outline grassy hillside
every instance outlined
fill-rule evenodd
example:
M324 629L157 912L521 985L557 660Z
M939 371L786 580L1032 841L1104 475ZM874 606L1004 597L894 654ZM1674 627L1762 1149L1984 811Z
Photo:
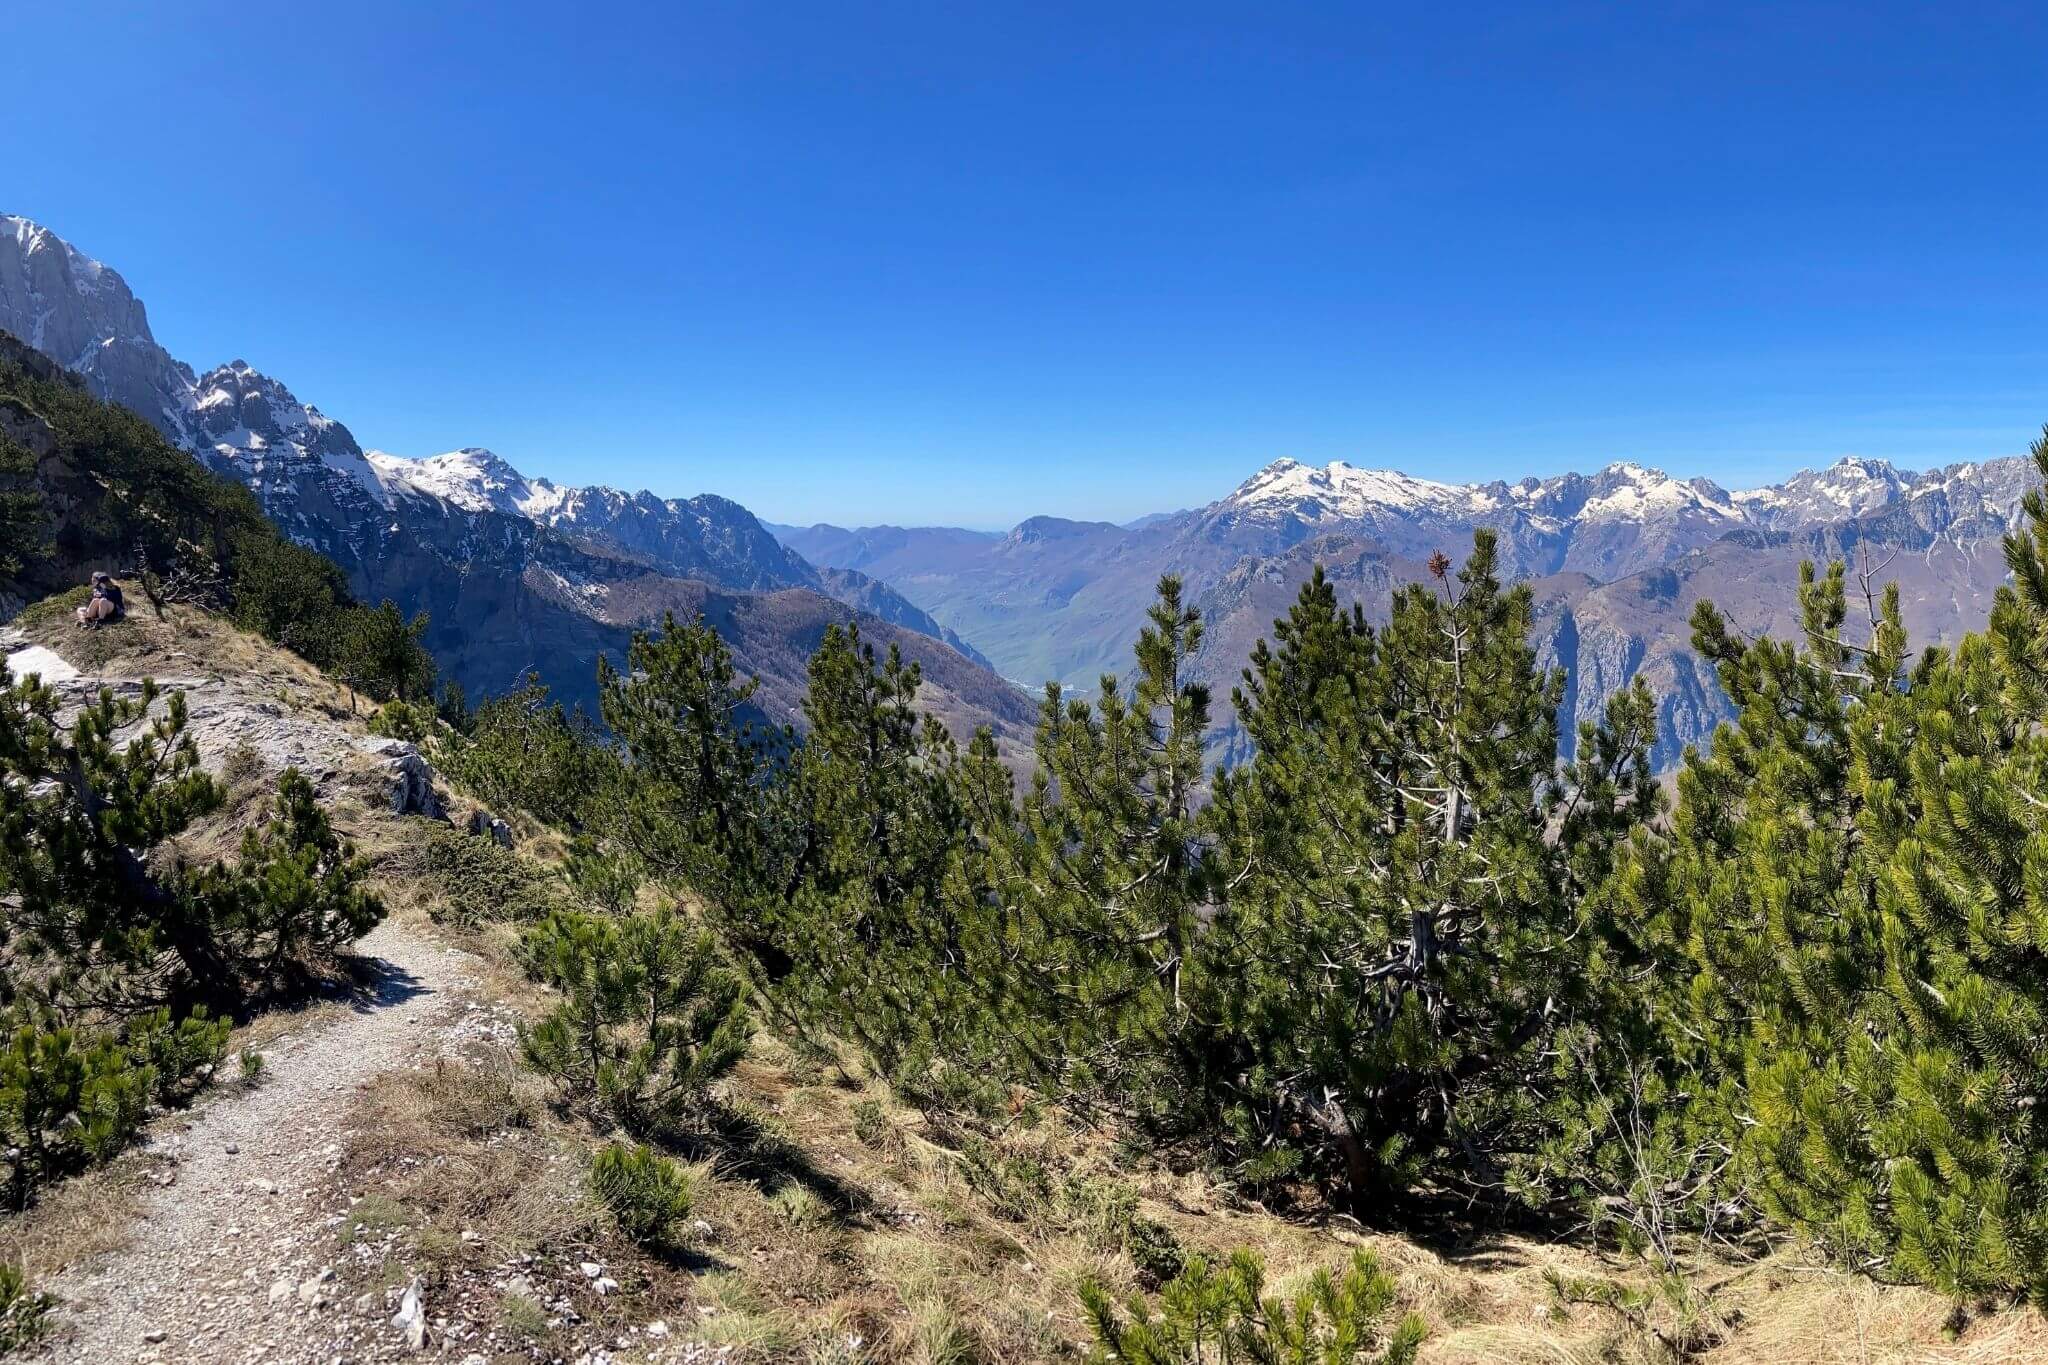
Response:
M277 538L247 490L209 473L134 413L89 397L78 380L12 337L0 332L0 495L9 498L7 555L0 563L0 590L30 599L73 585L94 569L132 569L140 553L161 568L193 560L217 568L232 565L240 546L253 539Z

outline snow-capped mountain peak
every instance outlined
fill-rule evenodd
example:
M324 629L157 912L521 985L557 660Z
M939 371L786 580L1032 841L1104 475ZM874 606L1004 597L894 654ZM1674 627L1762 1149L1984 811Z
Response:
M197 453L255 488L273 515L286 520L281 502L287 486L311 478L344 503L363 499L388 508L389 496L382 479L344 425L297 399L283 384L238 359L195 378L188 394L183 423L188 443Z
M1634 462L1614 462L1591 476L1568 474L1546 479L1526 478L1516 484L1451 484L1416 477L1389 469L1364 469L1339 460L1318 468L1281 458L1260 471L1216 506L1235 514L1260 519L1290 518L1306 523L1371 522L1388 515L1491 522L1520 515L1540 530L1555 531L1574 521L1644 521L1692 513L1712 521L1741 522L1744 518L1727 493L1703 478L1685 482Z
M1484 490L1468 485L1448 484L1411 476L1392 469L1366 469L1338 460L1317 468L1285 457L1263 468L1223 501L1245 512L1289 515L1306 520L1367 520L1380 513L1463 515L1484 510L1489 501Z
M443 501L468 512L492 511L546 522L575 490L563 490L545 479L529 479L493 451L480 447L468 447L421 459L410 459L379 451L370 451L368 459L394 490Z
M1885 460L1846 455L1823 469L1801 471L1780 484L1738 492L1734 499L1756 519L1770 526L1791 526L1869 514L1909 495L1923 477L1897 468Z
M1590 480L1592 493L1577 510L1578 519L1590 521L1645 521L1660 517L1693 514L1737 524L1744 519L1725 491L1705 479L1680 481L1660 470L1629 462L1615 462L1605 467ZM1571 476L1545 482L1554 485Z

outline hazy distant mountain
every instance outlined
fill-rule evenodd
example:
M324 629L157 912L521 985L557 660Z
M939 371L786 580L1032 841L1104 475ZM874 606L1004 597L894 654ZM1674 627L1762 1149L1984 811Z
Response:
M1211 506L1123 527L1035 518L1002 537L953 530L813 527L779 534L821 564L853 558L942 621L977 638L1005 676L1028 683L1051 679L1086 689L1104 672L1126 673L1142 613L1160 573L1180 574L1209 624L1200 666L1218 693L1218 754L1238 751L1226 700L1253 643L1268 631L1316 562L1374 617L1383 617L1395 585L1419 579L1432 552L1463 557L1478 526L1496 529L1509 574L1534 582L1541 609L1539 645L1546 661L1568 667L1571 719L1594 719L1610 692L1641 672L1661 696L1660 760L1668 764L1730 713L1714 677L1690 649L1688 619L1694 600L1711 596L1746 630L1790 629L1799 559L1866 549L1901 586L1917 640L1950 640L1983 622L2004 570L1998 545L2034 475L2030 461L2012 457L1918 473L1853 457L1765 488L1737 491L1624 462L1593 473L1467 485L1448 484L1336 462L1319 468L1277 460Z
M144 309L118 274L27 219L0 216L0 325L83 378L91 391L135 409L213 468L246 484L287 535L330 556L348 572L359 594L433 614L428 642L448 672L473 691L498 691L537 670L570 701L591 701L597 652L622 650L633 628L658 623L662 609L705 610L728 623L742 666L764 674L763 702L778 719L791 719L806 657L829 620L856 620L878 645L898 644L926 666L931 705L965 724L990 723L1013 750L1033 722L1030 700L992 677L969 646L882 582L837 566L819 569L774 538L743 506L715 496L667 500L603 488L563 488L524 476L488 451L469 449L418 461L363 450L348 429L240 359L201 375L170 356L153 339Z

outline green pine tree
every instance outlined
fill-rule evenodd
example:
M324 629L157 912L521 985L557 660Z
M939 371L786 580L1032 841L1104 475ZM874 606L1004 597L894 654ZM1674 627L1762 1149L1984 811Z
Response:
M1481 531L1461 573L1437 556L1431 582L1401 588L1383 630L1338 607L1330 584L1314 574L1269 645L1257 649L1236 704L1256 748L1250 763L1220 778L1214 812L1223 903L1204 945L1202 1012L1213 1021L1201 1094L1255 1181L1302 1170L1340 1183L1354 1205L1404 1188L1424 1174L1497 1194L1545 1131L1544 1045L1584 1004L1578 930L1589 888L1601 884L1627 832L1656 806L1647 760L1654 715L1647 692L1627 691L1582 735L1578 763L1561 773L1555 750L1562 675L1535 666L1529 589L1500 586L1493 534Z
M1163 577L1136 646L1136 674L1129 686L1106 675L1093 704L1047 686L1035 742L1040 767L1019 811L1012 810L990 746L983 742L964 771L973 788L963 804L975 812L975 838L957 903L976 907L970 921L981 964L970 972L989 991L1017 1071L1067 1098L1118 1109L1169 1127L1181 1122L1185 1040L1194 1026L1188 979L1211 875L1199 813L1209 696L1191 668L1203 626L1175 577Z
M944 727L915 709L922 671L893 647L880 659L854 626L829 626L811 661L804 709L807 729L790 762L786 792L801 841L785 914L777 917L780 945L793 967L777 994L801 1017L825 1024L862 1045L889 1071L928 1041L949 984L940 958L950 931L942 905L943 883L963 826L950 779L958 755Z
M428 613L420 612L408 621L393 602L387 599L376 608L352 607L343 614L338 666L352 686L378 699L431 700L435 678L435 663L421 642L430 623Z
M632 855L651 876L698 898L742 956L778 980L790 966L763 918L774 897L788 888L800 855L796 822L782 817L772 782L791 741L788 732L761 725L751 716L758 680L740 681L727 645L701 617L682 625L669 615L659 635L635 634L623 672L600 660L601 715L618 743L626 769L615 799L603 805L606 836Z
M592 733L592 726L580 711L572 714L554 700L536 675L529 675L525 687L492 699L459 719L436 752L438 762L479 799L497 808L524 810L543 822L573 832L592 824L599 809L611 814L609 800L617 780L616 762Z
M1407 1314L1389 1331L1382 1326L1395 1301L1394 1284L1370 1252L1357 1251L1341 1278L1323 1267L1289 1299L1266 1295L1263 1261L1249 1250L1239 1250L1219 1269L1198 1258L1161 1289L1157 1308L1139 1296L1121 1313L1098 1283L1084 1282L1080 1297L1097 1342L1094 1360L1129 1365L1228 1365L1237 1361L1275 1365L1409 1365L1417 1356L1426 1331L1419 1315Z

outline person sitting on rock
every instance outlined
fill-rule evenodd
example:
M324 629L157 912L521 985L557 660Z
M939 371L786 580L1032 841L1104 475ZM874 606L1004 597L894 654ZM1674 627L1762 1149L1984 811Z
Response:
M80 626L94 627L120 618L124 612L122 591L106 572L95 572L91 578L92 588L90 600L75 611L76 618Z

